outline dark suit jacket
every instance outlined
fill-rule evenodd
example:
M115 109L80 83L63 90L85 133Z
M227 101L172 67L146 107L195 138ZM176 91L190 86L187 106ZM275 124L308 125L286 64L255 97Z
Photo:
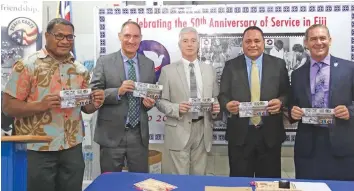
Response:
M331 56L330 71L329 105L329 108L334 108L339 105L344 105L348 107L350 114L350 120L335 119L335 124L329 126L331 146L332 154L338 156L354 155L354 107L352 102L354 99L354 63L352 62ZM303 66L293 72L291 78L292 87L290 97L289 112L293 106L297 106L301 108L312 108L312 100L310 86L310 59ZM313 145L313 138L315 130L314 125L304 124L299 120L294 149L295 154L299 156L310 156L314 148Z
M219 98L220 106L223 111L227 111L226 104L230 101L248 102L251 101L251 96L248 78L246 61L244 54L226 62L221 78ZM260 101L269 101L272 99L276 98L280 99L284 106L286 105L288 100L289 84L289 79L285 61L267 54L263 54L261 87L261 94ZM285 132L283 122L283 114L281 113L261 118L263 123L261 130L266 142L269 147L273 146L277 144L281 144L285 139ZM232 115L227 121L226 139L230 145L243 145L249 129L249 118L241 118L237 115Z
M120 100L117 99L118 89L126 79L123 60L120 51L100 57L97 61L96 66L93 72L92 80L90 85L92 89L101 89L105 90L105 100L103 106L98 110L97 125L95 129L94 141L103 146L110 147L117 147L119 144L124 134L126 121L128 112L128 100L127 95L122 96ZM156 79L153 61L142 55L138 54L138 61L140 76L140 82L155 84L156 83ZM148 146L149 140L149 135L148 116L147 112L149 109L145 108L141 101L140 118L140 124L142 143L146 146Z

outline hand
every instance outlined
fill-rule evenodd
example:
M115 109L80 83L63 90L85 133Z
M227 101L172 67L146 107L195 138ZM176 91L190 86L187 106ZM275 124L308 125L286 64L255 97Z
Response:
M57 94L49 94L45 96L40 102L40 107L42 111L46 111L53 108L60 108L61 106L61 99L59 95Z
M183 102L179 104L179 112L182 114L187 113L191 107L189 102Z
M280 100L278 99L273 99L269 101L268 104L267 111L271 114L275 114L280 112L280 109L282 104Z
M118 95L120 96L125 95L126 92L133 92L133 91L135 87L134 81L130 80L125 80L125 82L124 80L122 84L118 89Z
M241 104L237 101L231 101L226 104L226 109L232 114L238 114L239 110L239 104Z
M96 89L98 90L94 90L91 95L93 100L94 107L97 108L101 107L104 102L105 97L104 92L104 90Z
M350 117L349 112L347 107L343 105L338 105L340 106L335 107L334 112L335 117L346 120L349 120Z
M217 103L213 103L212 108L212 114L218 114L220 111L220 107L219 103L215 102Z
M155 104L155 100L151 98L147 97L146 96L143 100L143 103L146 108L152 108Z
M293 108L291 110L291 117L295 120L300 120L304 114L303 110L297 106L293 106Z

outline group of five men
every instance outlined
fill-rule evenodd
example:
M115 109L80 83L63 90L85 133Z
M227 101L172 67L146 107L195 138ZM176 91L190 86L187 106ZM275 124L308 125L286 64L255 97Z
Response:
M148 111L155 106L168 117L165 123L165 138L166 156L170 164L166 172L178 174L206 175L207 155L212 145L212 128L213 120L219 120L222 114L227 115L227 126L226 137L228 145L230 176L245 177L281 177L281 146L286 137L283 122L283 112L285 107L289 107L289 114L292 122L299 122L294 151L296 178L346 180L354 180L354 107L352 103L354 99L354 63L329 55L331 39L328 27L321 25L314 25L306 30L304 43L311 53L310 60L291 74L291 87L285 61L264 53L265 45L263 31L254 25L244 30L242 41L243 54L226 62L219 87L213 66L198 61L199 39L198 32L192 27L183 28L180 32L178 44L182 55L180 60L162 68L158 83L163 86L161 99L139 98L133 96L134 82L156 83L154 63L143 55L137 53L142 37L141 29L138 24L130 20L124 23L118 35L122 50L100 57L97 61L92 78L84 67L71 56L74 39L74 25L63 19L55 19L49 22L45 35L46 47L28 58L17 62L4 92L4 102L3 109L6 114L15 117L15 130L18 135L46 135L54 137L50 143L36 143L28 145L28 190L64 191L63 190L77 191L82 189L84 166L81 143L83 136L81 112L92 113L98 110L97 124L94 139L100 146L100 162L101 172L120 172L126 159L130 172L148 172L148 150L149 140ZM60 90L92 88L93 103L84 106L64 109L60 108ZM301 119L304 114L302 108L334 108L335 124L313 125L302 123ZM239 106L241 102L255 102L268 101L267 111L270 116L245 118L239 116ZM215 98L211 112L189 112L191 105L188 98Z

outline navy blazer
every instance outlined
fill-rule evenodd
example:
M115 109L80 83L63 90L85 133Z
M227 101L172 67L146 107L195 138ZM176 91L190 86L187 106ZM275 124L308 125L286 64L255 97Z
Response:
M330 84L328 104L328 108L334 108L339 105L346 105L350 114L350 119L346 120L335 118L334 124L328 126L329 129L331 146L331 153L335 156L345 156L354 155L354 107L353 103L354 97L354 62L338 58L331 55L330 60ZM312 100L310 86L310 59L303 66L293 72L291 78L291 90L289 100L289 116L291 116L291 109L293 106L297 106L301 108L312 108ZM310 156L314 148L313 145L313 138L316 126L308 124L303 124L300 119L298 126L294 149L295 155L305 157ZM296 122L293 118L291 122Z

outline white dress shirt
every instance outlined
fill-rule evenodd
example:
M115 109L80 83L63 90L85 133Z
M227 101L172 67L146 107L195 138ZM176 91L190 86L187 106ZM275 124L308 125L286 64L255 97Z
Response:
M197 96L198 98L202 98L203 97L202 92L203 88L202 77L199 62L197 59L192 62L189 61L183 58L182 59L184 66L186 77L189 89L190 89L190 69L189 64L192 63L194 64L194 70L196 78L197 88Z

